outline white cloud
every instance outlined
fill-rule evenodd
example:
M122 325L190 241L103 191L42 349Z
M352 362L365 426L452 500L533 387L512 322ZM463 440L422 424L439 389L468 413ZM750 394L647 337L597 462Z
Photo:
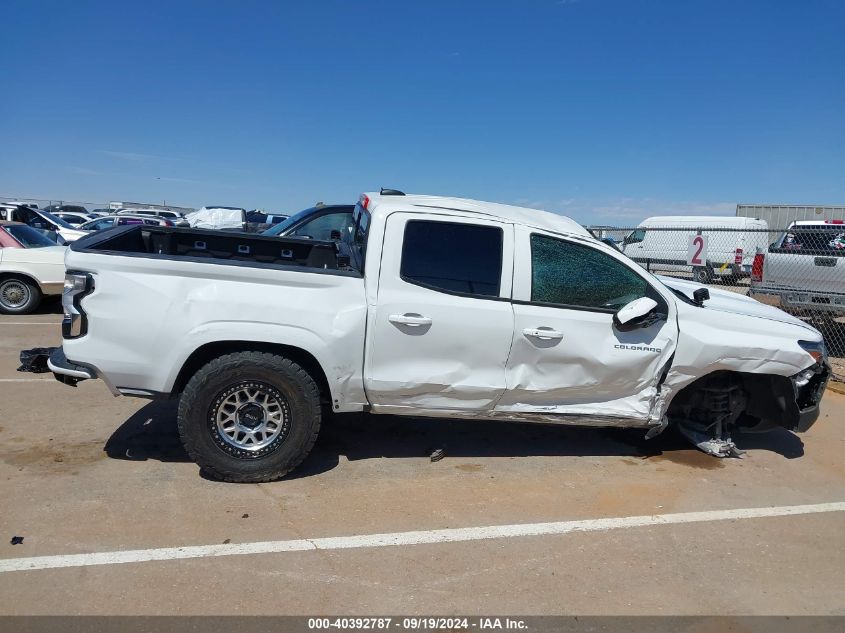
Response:
M95 152L115 158L132 161L136 161L169 160L179 160L174 158L134 152L108 150L96 149Z
M156 180L172 183L197 185L207 187L221 187L225 188L233 186L227 183L218 181L210 181L187 178L173 177L156 177Z
M65 166L65 169L72 173L80 175L93 176L105 176L110 174L101 171L84 167L74 166Z

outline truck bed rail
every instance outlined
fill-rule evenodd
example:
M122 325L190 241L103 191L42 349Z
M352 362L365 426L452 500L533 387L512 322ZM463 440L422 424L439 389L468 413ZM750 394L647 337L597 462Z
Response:
M89 235L71 244L70 248L75 251L114 255L145 256L153 258L207 260L211 263L237 263L263 265L293 266L332 270L339 270L337 246L335 242L300 238L265 236L190 228L142 226L127 226L107 230Z

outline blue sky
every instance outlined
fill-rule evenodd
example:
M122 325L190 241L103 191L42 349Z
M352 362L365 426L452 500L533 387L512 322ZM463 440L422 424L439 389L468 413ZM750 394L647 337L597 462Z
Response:
M462 196L543 207L591 223L634 223L648 215L667 213L732 214L736 202L845 205L845 1L798 1L490 0L238 2L54 2L3 0L0 20L5 26L0 68L5 96L0 105L0 196L76 199L160 201L195 206L213 202L290 212L317 202L350 202L362 191L387 186L414 192Z

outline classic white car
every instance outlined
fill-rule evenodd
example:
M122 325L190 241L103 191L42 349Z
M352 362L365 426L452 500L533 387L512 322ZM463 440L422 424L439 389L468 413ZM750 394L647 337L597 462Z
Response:
M65 271L64 260L66 247L57 245L42 233L27 225L16 222L0 221L0 313L11 314L25 314L34 311L40 304L45 295L62 295Z

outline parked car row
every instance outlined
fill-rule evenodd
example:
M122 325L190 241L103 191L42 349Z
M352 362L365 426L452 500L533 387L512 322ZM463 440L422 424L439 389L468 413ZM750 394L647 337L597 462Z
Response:
M115 214L91 220L79 226L80 230L87 231L100 231L118 226L142 224L157 226L174 226L174 223L166 219L153 216L146 216L131 214Z
M187 216L201 215L204 228L220 228L252 232L261 232L287 219L287 214L270 213L256 209L249 211L239 207L208 205L203 207L196 212L185 214L177 210L152 207L147 208L87 209L83 205L65 204L52 204L39 209L35 203L12 202L8 203L0 203L0 206L11 209L18 208L28 209L60 219L72 227L79 227L101 217L119 215L142 216L152 216L167 220L176 226L197 226L190 223ZM226 216L225 226L212 226L218 223L208 219L215 214L219 217Z
M61 294L64 269L65 244L91 233L124 226L139 225L154 227L192 226L196 228L240 232L247 230L246 211L240 208L215 206L203 207L189 219L174 211L158 209L124 209L106 214L88 212L82 207L71 205L54 205L49 209L39 209L29 204L0 203L0 313L21 314L35 311L45 296ZM251 219L263 221L255 224L265 229L263 235L284 237L290 236L324 240L338 239L351 230L353 205L321 205L304 210L291 217L266 214ZM281 220L268 228L268 220Z
M85 235L86 231L81 231L51 212L43 209L34 209L27 205L2 203L0 207L0 220L19 222L23 223L33 228L45 231L56 237L56 241L63 243L70 242Z

